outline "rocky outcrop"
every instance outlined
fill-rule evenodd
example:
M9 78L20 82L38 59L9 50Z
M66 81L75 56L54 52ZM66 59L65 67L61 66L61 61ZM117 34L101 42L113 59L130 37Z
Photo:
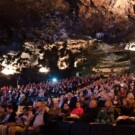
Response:
M72 19L78 23L71 24L75 26L72 27L78 28L79 26L80 33L85 33L90 34L96 37L96 33L103 32L107 40L108 39L117 39L116 42L122 38L130 34L135 28L134 24L135 20L134 21L135 15L135 4L134 0L50 0L17 0L4 0L0 2L0 7L1 7L0 11L0 15L3 19L3 16L7 16L6 20L5 21L10 19L11 21L10 22L18 23L18 25L22 25L27 24L28 26L32 26L34 22L40 20L40 17L46 14L54 14L54 12L59 12L61 15L66 16L70 16L70 19ZM130 40L130 38L127 39Z
M94 1L93 2L95 6L94 9L92 8L89 9L93 11L87 14L87 18L91 18L91 20L95 20L95 22L97 22L99 28L97 29L105 32L106 30L111 33L110 34L109 36L112 37L116 37L125 36L128 32L129 31L130 31L133 26L133 22L135 21L131 20L132 17L134 17L134 13L133 8L134 6L130 1L126 0L102 0L102 3L97 0L96 2L96 0ZM93 26L96 26L94 22L93 21ZM127 33L122 32L124 31L127 32ZM92 18L89 16L93 16ZM86 24L87 26L87 22L85 22ZM96 7L98 8L95 8ZM99 16L101 17L98 17ZM99 19L96 19L97 18Z
M19 52L11 51L5 55L4 55L0 58L1 64L0 64L2 68L8 68L13 70L20 71L24 68L32 68L36 67L38 69L41 67L39 66L48 67L52 69L57 69L61 70L69 68L74 68L74 64L78 61L79 57L79 56L86 47L88 43L88 41L86 40L81 40L77 39L79 40L69 40L56 42L53 44L46 44L43 46L40 45L33 42L25 42L23 46L23 49Z
M96 68L98 68L112 71L111 67L124 68L120 66L124 65L128 68L130 63L129 58L125 60L125 56L123 56L121 61L117 61L121 58L117 58L117 52L113 57L113 53L119 48L121 42L129 41L134 39L135 25L134 27L135 19L134 20L135 12L135 4L134 0L35 0L5 0L0 2L0 12L0 17L2 18L0 22L1 27L0 32L0 56L1 68L7 67L20 72L22 68L35 68L39 70L40 66L47 67L57 70L73 69L79 65L82 61L86 61L86 57L83 51L89 46L90 47L94 45L96 46L93 53L109 54L106 57L101 57L102 63L101 61L97 64ZM10 19L12 24L4 22L9 22ZM110 63L106 60L109 59Z
M106 33L104 34L107 35L107 38L120 38L127 35L131 32L134 27L133 25L135 21L134 22L135 10L135 4L134 0L76 0L76 4L77 6L73 5L72 3L67 0L68 4L69 2L69 7L74 9L78 6L78 11L74 10L74 11L78 12L78 15L81 21L81 25L83 25L83 29L85 27L89 32L90 33L95 35L95 33L100 32Z

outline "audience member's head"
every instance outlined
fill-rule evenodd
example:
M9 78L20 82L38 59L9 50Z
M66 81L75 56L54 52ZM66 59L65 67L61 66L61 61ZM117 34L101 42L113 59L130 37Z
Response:
M129 100L134 100L134 95L132 93L128 93L127 98Z
M13 105L8 105L6 109L8 113L12 113L14 110L14 109Z
M46 102L42 101L44 102L41 102L38 108L39 112L45 111L46 107Z
M23 114L28 115L29 115L30 111L31 111L29 107L24 107L22 111L23 111Z
M126 107L130 107L130 105L127 99L128 98L124 98L122 101L122 105Z
M81 108L81 102L77 101L76 104L76 108Z
M64 110L69 110L69 106L66 102L63 107Z
M58 101L54 101L54 108L59 108L59 102Z
M105 107L109 108L112 107L112 102L110 101L106 101L105 103Z
M96 108L97 106L97 101L95 100L91 100L89 104L89 107L92 108Z

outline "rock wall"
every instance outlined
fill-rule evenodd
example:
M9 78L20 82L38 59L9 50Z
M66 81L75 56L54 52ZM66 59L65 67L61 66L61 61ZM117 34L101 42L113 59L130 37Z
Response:
M57 5L58 10L63 4L68 3L68 6L66 6L65 10L71 9L79 8L78 10L74 10L76 11L81 22L82 27L89 31L89 33L94 34L97 32L102 32L106 33L112 38L118 37L125 36L130 33L133 29L135 20L134 21L135 13L135 1L133 0L59 0L59 6ZM73 3L70 1L74 1Z
M80 3L80 8L79 15L81 19L87 28L92 29L90 30L94 29L98 32L101 31L106 32L106 31L111 33L110 36L111 37L116 37L120 35L124 35L123 36L130 31L133 26L134 20L133 21L134 13L134 4L129 0L91 0L91 2L89 6L83 5L83 7ZM122 32L125 31L126 33Z
M111 44L113 46L117 45L116 48L120 45L118 41L126 41L127 39L131 41L135 38L135 25L134 27L135 19L135 0L0 0L0 18L1 16L0 25L0 63L1 61L0 67L1 69L8 66L13 67L13 69L21 71L22 68L36 67L38 70L41 63L44 68L48 64L50 68L55 68L57 70L73 69L75 67L84 60L85 56L82 58L84 47L78 45L88 44L88 40L94 41L90 45L96 44L97 48L100 45L95 42L96 38L105 41L116 41L116 44ZM33 48L37 46L38 52L36 49L36 55L31 52L32 48L25 50L24 46L26 42L33 44ZM39 18L37 25L32 24ZM101 47L99 47L106 51L105 46ZM100 52L102 50L95 50L96 52ZM11 21L14 25L10 25ZM46 52L46 54L42 54L42 52ZM10 56L14 60L11 61ZM101 42L98 39L97 42ZM109 43L107 47L111 45ZM5 28L3 26L6 24ZM14 59L13 55L16 57ZM41 53L41 56L38 54ZM11 50L13 51L11 54Z
M4 16L8 16L7 18L15 22L20 24L23 22L27 24L29 22L33 22L38 18L35 18L35 16L40 15L44 15L48 13L58 11L65 16L68 15L72 17L70 18L73 18L72 13L75 12L79 19L80 20L76 20L79 22L79 28L85 32L89 34L91 34L95 35L95 33L99 32L103 32L108 35L108 38L122 37L126 36L133 31L135 26L133 25L135 21L135 1L133 0L50 0L1 0L0 3L0 17L4 15Z

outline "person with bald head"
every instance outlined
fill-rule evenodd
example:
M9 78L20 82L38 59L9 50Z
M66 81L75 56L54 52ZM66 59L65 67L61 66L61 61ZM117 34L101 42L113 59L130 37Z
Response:
M96 119L98 115L99 110L97 106L98 105L96 100L91 100L89 104L89 106L84 113L80 119L81 121L91 123L95 122Z

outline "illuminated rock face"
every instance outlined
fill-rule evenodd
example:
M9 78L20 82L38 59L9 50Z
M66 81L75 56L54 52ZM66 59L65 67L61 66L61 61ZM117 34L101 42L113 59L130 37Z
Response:
M110 34L110 37L112 37L112 35L118 36L120 35L124 35L124 33L122 33L123 30L127 32L129 30L133 27L133 23L134 21L130 19L133 18L135 14L135 2L134 2L131 0L91 0L90 5L85 4L87 0L85 0L84 4L80 4L79 5L80 9L79 12L79 16L87 28L89 28L92 32L94 28L97 32L99 32L103 31L103 32L112 30L112 26L113 28L113 34ZM81 0L82 2L83 3L83 0Z
M65 10L66 10L77 7L78 5L78 15L81 20L83 27L90 31L90 33L94 34L97 32L109 32L109 36L111 37L124 36L133 28L135 12L135 1L133 0L75 0L77 6L74 5L70 2L74 0L66 0L63 3L63 0L61 0L61 4L59 0L59 7L57 4L58 9L63 5L69 3L66 7ZM125 33L123 32L124 30L125 32Z
M128 43L125 48L125 50L134 51L135 51L135 42L130 42L132 43Z
M47 67L51 69L55 67L53 66L57 67L58 70L63 70L65 69L74 67L74 64L77 60L78 62L79 57L78 57L82 50L86 48L88 44L88 40L80 40L82 39L74 40L70 40L69 38L69 40L58 42L56 42L52 44L46 44L43 46L41 46L33 42L25 42L21 51L22 52L13 52L15 51L9 52L9 53L2 56L0 60L1 60L0 66L4 68L8 68L10 70L20 71L20 73L23 68L35 67L38 69L40 69L40 72L46 72L46 68L44 67ZM89 45L93 45L91 44L96 41L93 40L92 39L90 43L89 41ZM43 53L40 53L41 52Z
M28 18L29 14L32 12L35 14L41 14L43 15L48 12L53 11L59 11L61 14L68 15L69 11L76 9L75 11L76 11L81 22L81 27L85 30L83 31L87 31L91 34L95 34L95 36L97 32L103 32L110 33L108 34L110 38L119 36L124 36L130 32L128 31L132 31L134 26L135 6L135 1L133 0L50 0L36 0L38 1L32 0L14 0L14 5L12 0L4 0L0 2L0 7L2 7L1 12L2 13L4 12L8 14L14 18L15 16L17 20L20 15L19 14ZM8 2L7 10L5 5L7 5ZM25 18L21 19L24 20L24 19Z
M41 68L40 65L44 66L42 67L48 66L49 68L54 67L61 70L72 68L73 66L77 67L77 64L85 58L78 57L87 44L87 40L82 40L82 31L84 31L83 34L88 37L88 36L92 35L93 39L91 39L92 42L95 38L100 39L107 38L108 40L118 38L126 40L127 35L131 33L135 28L134 24L135 22L134 18L135 14L135 0L50 0L13 0L17 2L18 8L14 8L19 12L5 12L4 11L5 15L9 13L14 17L18 17L16 13L21 14L26 17L27 23L31 23L33 21L30 17L32 11L37 14L41 17L42 25L38 25L37 27L32 27L28 29L20 27L19 31L11 30L17 34L20 32L24 34L25 39L22 42L23 49L16 52L10 52L10 54L6 53L6 55L0 56L1 66L4 67L10 66L12 70L24 68L34 67ZM6 30L1 31L2 39L4 44L10 35L4 33ZM52 15L53 16L49 15L50 20L46 20L43 15L52 10L56 16ZM74 33L78 36L80 33L79 40L74 40L72 37ZM100 50L104 50L108 51L110 48L103 46L99 46ZM70 15L78 15L78 20L73 20L75 16ZM8 0L3 0L5 3L14 1ZM0 46L0 50L6 50L5 48ZM12 5L13 4L9 4L12 10L14 9ZM71 12L73 11L78 13L72 14ZM21 25L20 20L22 19L18 20L19 25ZM20 11L20 7L25 8ZM60 17L57 18L58 13ZM10 63L8 59L12 60ZM133 39L135 36L133 33ZM61 19L61 15L63 18ZM74 38L78 39L77 37Z

